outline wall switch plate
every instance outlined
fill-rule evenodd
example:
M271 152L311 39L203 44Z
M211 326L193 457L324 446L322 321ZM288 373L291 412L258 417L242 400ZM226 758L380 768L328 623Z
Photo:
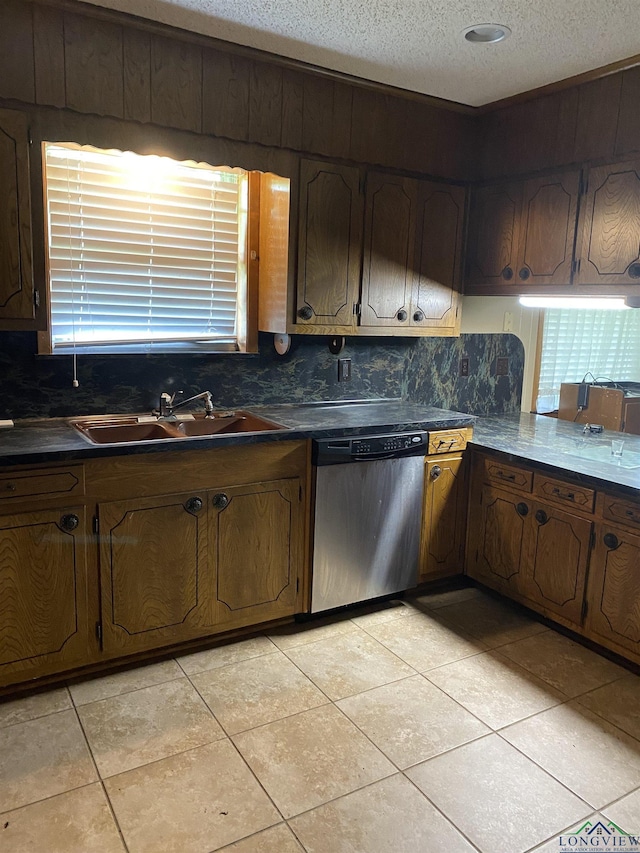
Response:
M513 332L514 328L514 318L512 312L505 312L504 316L503 325L503 332Z
M338 361L338 381L340 382L351 381L351 358L339 358Z
M469 377L469 357L463 357L460 359L459 370L459 376L464 377Z
M508 376L509 372L509 361L507 357L496 357L496 376Z

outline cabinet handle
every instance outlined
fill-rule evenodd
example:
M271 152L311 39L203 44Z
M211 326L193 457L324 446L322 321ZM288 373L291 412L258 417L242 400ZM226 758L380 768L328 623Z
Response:
M640 278L640 263L635 262L630 265L628 269L628 273L630 277L635 279Z
M516 511L520 516L525 517L528 515L529 509L526 503L521 502L516 505Z
M217 509L224 509L228 505L229 501L228 496L224 493L218 493L213 496L213 506Z
M7 491L12 492L16 491L16 487L15 483L9 482L4 485L4 489Z
M66 531L70 532L76 529L79 525L79 519L77 515L73 514L67 514L61 517L60 526Z
M502 471L498 470L497 475L499 478L513 482L515 482L516 476L515 478L515 474L507 474Z
M442 470L440 466L436 465L431 469L430 476L431 480L435 480L439 478L442 472Z
M413 314L413 318L414 322L420 322L424 320L424 315L422 311L417 311Z
M603 538L603 542L608 549L613 550L617 549L619 547L620 543L616 535L612 533L606 533Z
M635 511L631 509L627 509L625 513L626 517L627 517L635 521L639 520L640 518L640 517Z
M398 321L403 322L406 320L408 315L406 310L402 309L398 311L396 316Z
M502 272L502 278L508 281L512 279L513 277L513 270L510 266L506 266Z
M313 310L308 306L304 306L297 312L300 319L306 320L310 320L313 316Z
M535 517L539 524L542 525L546 524L549 520L547 514L543 510L539 510L535 512Z
M203 507L203 501L200 497L194 496L196 497L189 498L184 505L186 510L190 513L194 514L200 512Z
M526 281L530 276L530 271L526 267L522 267L519 271L518 275L521 280Z
M575 493L569 492L565 492L557 487L552 488L552 494L567 500L575 501Z

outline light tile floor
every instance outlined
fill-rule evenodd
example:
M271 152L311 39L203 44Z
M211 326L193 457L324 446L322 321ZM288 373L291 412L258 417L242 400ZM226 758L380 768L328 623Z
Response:
M557 835L599 817L632 832L640 830L640 678L539 623L518 607L468 587L375 606L145 666L0 703L0 850L9 853L322 853L514 853L558 851Z

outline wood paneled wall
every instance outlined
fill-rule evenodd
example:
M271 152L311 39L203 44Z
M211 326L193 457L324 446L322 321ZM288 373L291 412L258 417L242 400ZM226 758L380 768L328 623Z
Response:
M329 157L396 168L460 181L473 177L478 147L476 118L471 110L447 109L429 101L374 90L320 74L254 56L206 38L66 0L37 2L25 0L0 0L0 99L116 118Z
M485 179L508 176L568 165L609 161L637 155L640 150L640 67L635 67L533 99L487 112L480 119L483 148L480 174Z

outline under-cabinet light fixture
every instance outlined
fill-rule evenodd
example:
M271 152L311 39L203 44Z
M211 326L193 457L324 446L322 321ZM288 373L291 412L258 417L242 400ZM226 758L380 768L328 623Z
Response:
M624 297L565 297L543 296L520 296L519 303L525 307L540 308L556 308L591 309L604 310L602 309L623 310L629 308L625 301Z
M465 28L461 33L468 42L479 44L491 44L503 41L511 34L511 29L505 25L493 23L482 23Z

